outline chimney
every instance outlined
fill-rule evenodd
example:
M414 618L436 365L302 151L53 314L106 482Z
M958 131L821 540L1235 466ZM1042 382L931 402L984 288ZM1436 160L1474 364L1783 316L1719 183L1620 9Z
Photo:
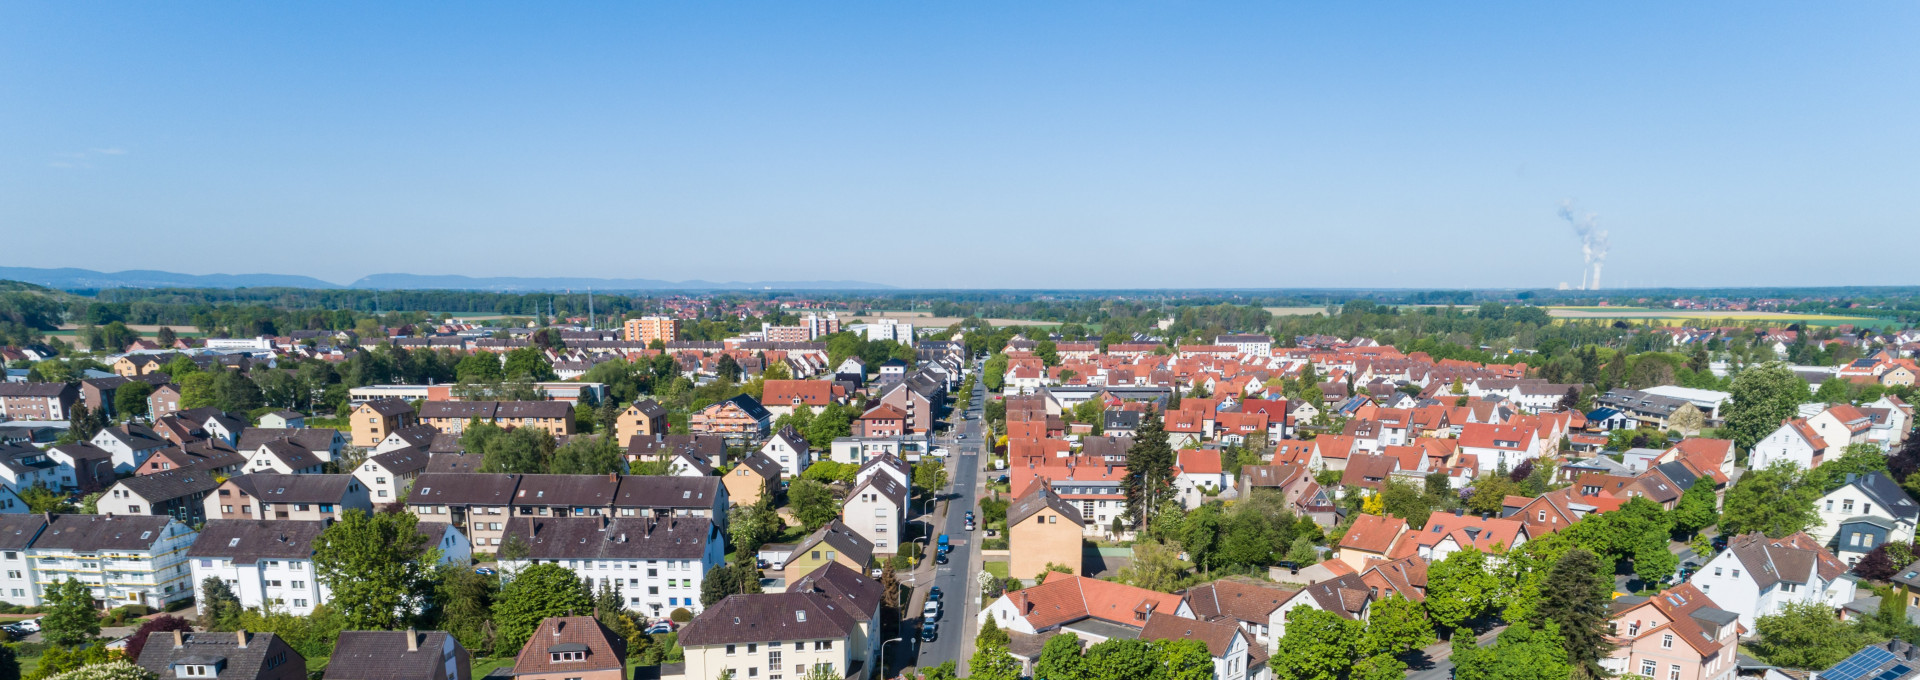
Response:
M238 648L245 649L248 645L248 634L245 630L236 631L236 643Z
M173 644L176 649L184 646L184 636L182 631L174 630L172 633Z
M617 472L608 472L608 482L618 482Z
M406 631L407 652L418 652L418 642L416 630L410 626Z

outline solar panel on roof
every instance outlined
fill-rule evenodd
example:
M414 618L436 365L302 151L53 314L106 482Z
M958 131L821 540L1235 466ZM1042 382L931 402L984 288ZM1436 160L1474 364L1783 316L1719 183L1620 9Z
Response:
M1881 666L1895 658L1892 653L1882 647L1867 647L1838 664L1820 676L1825 680L1859 680Z

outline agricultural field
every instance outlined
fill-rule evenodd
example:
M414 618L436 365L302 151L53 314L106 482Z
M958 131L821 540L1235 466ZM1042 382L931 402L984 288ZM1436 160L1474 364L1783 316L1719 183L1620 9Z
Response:
M1834 315L1815 315L1780 312L1713 310L1687 310L1641 307L1558 306L1548 308L1549 316L1560 319L1600 319L1655 320L1667 325L1720 321L1735 323L1750 322L1775 322L1783 324L1796 323L1825 326L1848 324L1868 326L1884 324L1887 320L1865 317Z
M890 311L870 310L860 316L849 316L842 312L839 317L843 326L861 323L870 323L877 318L893 318L919 327L943 329L963 320L959 317L935 317L925 311ZM1055 322L998 318L992 318L983 320L994 327L1015 326L1054 326L1059 324Z

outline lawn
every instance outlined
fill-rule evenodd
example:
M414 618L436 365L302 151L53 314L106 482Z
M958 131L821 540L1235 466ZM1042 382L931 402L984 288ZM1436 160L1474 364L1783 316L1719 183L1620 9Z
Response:
M1010 573L1010 563L1005 561L986 561L984 564L984 570L995 577L1003 580L1009 577Z

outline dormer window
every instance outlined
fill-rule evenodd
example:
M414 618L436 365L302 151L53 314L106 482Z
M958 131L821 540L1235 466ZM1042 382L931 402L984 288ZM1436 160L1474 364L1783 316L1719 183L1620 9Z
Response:
M582 651L560 651L560 652L550 652L550 659L554 662L567 662L584 661L586 657L586 652Z

